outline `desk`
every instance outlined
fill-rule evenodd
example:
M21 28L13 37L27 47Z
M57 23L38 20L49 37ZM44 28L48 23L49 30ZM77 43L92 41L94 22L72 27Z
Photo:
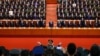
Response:
M32 36L33 36L37 37L35 36L39 37L40 35L40 37L44 36L42 37L47 36L100 36L100 28L4 28L2 29L1 27L0 32L0 36L29 36L27 37Z

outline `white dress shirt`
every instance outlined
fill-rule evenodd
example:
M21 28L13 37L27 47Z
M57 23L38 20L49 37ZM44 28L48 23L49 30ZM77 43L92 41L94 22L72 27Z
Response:
M13 11L9 11L9 15L12 16L13 16Z
M76 7L76 3L73 3L72 6L75 7Z

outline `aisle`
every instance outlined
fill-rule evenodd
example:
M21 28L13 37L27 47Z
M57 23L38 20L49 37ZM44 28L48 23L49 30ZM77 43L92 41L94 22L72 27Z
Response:
M57 16L56 12L57 4L47 4L46 11L47 12L46 15L46 24L47 22L46 26L48 27L48 25L49 21L53 21L54 22L54 26L56 26L57 20Z

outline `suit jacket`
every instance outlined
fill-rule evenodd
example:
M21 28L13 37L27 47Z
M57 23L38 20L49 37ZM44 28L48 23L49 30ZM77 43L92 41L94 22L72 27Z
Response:
M18 23L18 24L20 27L24 27L25 25L20 19Z
M40 27L43 27L44 26L43 21L40 20L38 23L39 28Z
M98 19L96 22L95 20L95 27L100 27L100 23Z
M61 21L61 27L65 27L66 25L64 21Z
M49 27L53 27L54 25L55 24L51 21L50 23L49 21Z
M85 21L83 20L81 20L81 25L79 26L84 27L85 27Z
M62 27L61 26L60 20L57 24L58 27Z
M0 22L0 27L2 27L2 22Z
M14 27L14 22L9 22L10 27Z

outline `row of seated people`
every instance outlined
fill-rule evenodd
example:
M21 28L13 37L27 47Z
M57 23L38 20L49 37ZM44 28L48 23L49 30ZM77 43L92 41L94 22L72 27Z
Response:
M61 17L65 16L66 18L65 19L69 19L67 18L69 15L70 17L74 17L75 16L75 17L79 17L80 15L81 17L87 17L86 19L88 19L88 17L99 17L100 18L100 12L99 11L100 11L100 1L99 0L85 0L85 1L84 0L80 0L80 1L82 1L80 4L79 0L77 0L77 2L72 2L76 0L67 0L66 2L65 0L62 0L62 2L58 4L58 6L57 6L57 17L58 17L58 19L62 19L60 18ZM89 3L87 3L87 1L93 1L94 3L91 5ZM94 19L94 18L91 18L91 19ZM69 4L69 3L71 3ZM92 5L94 5L92 6ZM83 1L84 1L84 2ZM96 2L97 2L97 3ZM93 6L94 6L94 7Z
M23 18L25 19L29 19L27 18L32 19L40 19L40 17L43 19L45 19L46 15L45 9L46 11L45 6L45 0L24 0L26 1L22 0L17 0L19 1L15 0L0 0L0 19L6 19L6 18L10 19L10 17L16 18L18 19L21 18L25 17ZM21 17L21 16L22 16L23 17ZM17 17L18 17L18 18L17 18Z
M100 1L98 0L76 0L78 1L74 0L61 0L60 3L59 2L58 0L58 4L60 4L61 4L61 7L66 7L64 8L69 7L71 6L72 7L81 7L81 8L88 7L99 7L100 3ZM73 5L74 5L75 6L73 6Z
M43 20L38 20L34 21L30 20L32 21L22 20L18 20L14 21L0 21L0 27L45 27L46 25L45 21Z
M66 19L75 20L81 20L79 19L83 18L87 20L95 20L96 18L100 19L100 15L99 17L100 13L93 13L95 12L91 13L87 12L86 13L82 12L81 13L75 12L57 12L57 19L64 19L68 20Z
M67 3L65 2L74 3L74 2L77 3L99 3L99 0L90 0L92 1L88 0L59 0L56 2L61 3Z
M4 0L1 0L0 3L0 7L1 9L8 8L17 9L18 8L22 9L26 9L30 7L37 8L41 6L44 8L45 8L45 0L26 0L28 1L22 0L17 0L19 1L15 0L6 0L8 1Z
M81 12L81 11L84 12L89 12L87 11L91 12L95 12L100 11L99 8L100 10L99 6L97 7L90 7L92 6L88 7L75 7L75 8L70 6L68 7L63 7L60 5L59 4L57 8L59 12L60 11L63 11L61 10L65 11L69 11L72 12L70 11L74 12L78 12L76 11ZM74 6L74 5L73 4L73 6Z
M83 18L82 17L89 20L95 20L96 18L100 19L100 13L99 12L95 13L97 12L76 12L70 11L72 12L68 11L63 11L62 9L60 13L60 11L57 12L57 18L60 19L77 19L75 20L79 19Z
M9 8L16 9L20 7L22 8L20 9L26 9L30 7L28 6L35 8L41 7L39 6L45 7L45 0L26 0L28 1L24 0L0 0L0 5L1 9L4 9L5 7Z
M63 20L59 20L57 23L57 27L100 27L100 20L69 20L65 21ZM42 20L36 21L32 21L22 20L18 20L16 21L0 21L0 27L46 27L46 22ZM54 22L50 21L52 22L49 22L49 27L54 27Z
M5 46L0 46L0 56L100 56L100 46L96 44L93 45L89 48L91 49L87 49L82 47L76 47L76 44L74 43L69 43L68 46L64 47L66 48L63 47L61 42L56 46L52 43L54 43L53 40L48 40L48 44L46 45L44 45L40 42L38 42L38 43L31 51L27 49L13 49L9 50L4 47Z
M88 20L73 20L69 21L59 20L57 24L57 27L100 27L100 21L90 20L92 21Z
M31 19L31 20L36 19L44 19L45 21L46 17L46 13L44 11L38 12L40 11L32 12L34 11L30 12L32 11L28 12L18 11L20 12L16 11L18 12L14 11L10 10L12 11L6 12L1 12L0 15L0 19L18 19L22 18L23 19L28 19L26 20ZM35 8L35 10L36 10L36 9Z

